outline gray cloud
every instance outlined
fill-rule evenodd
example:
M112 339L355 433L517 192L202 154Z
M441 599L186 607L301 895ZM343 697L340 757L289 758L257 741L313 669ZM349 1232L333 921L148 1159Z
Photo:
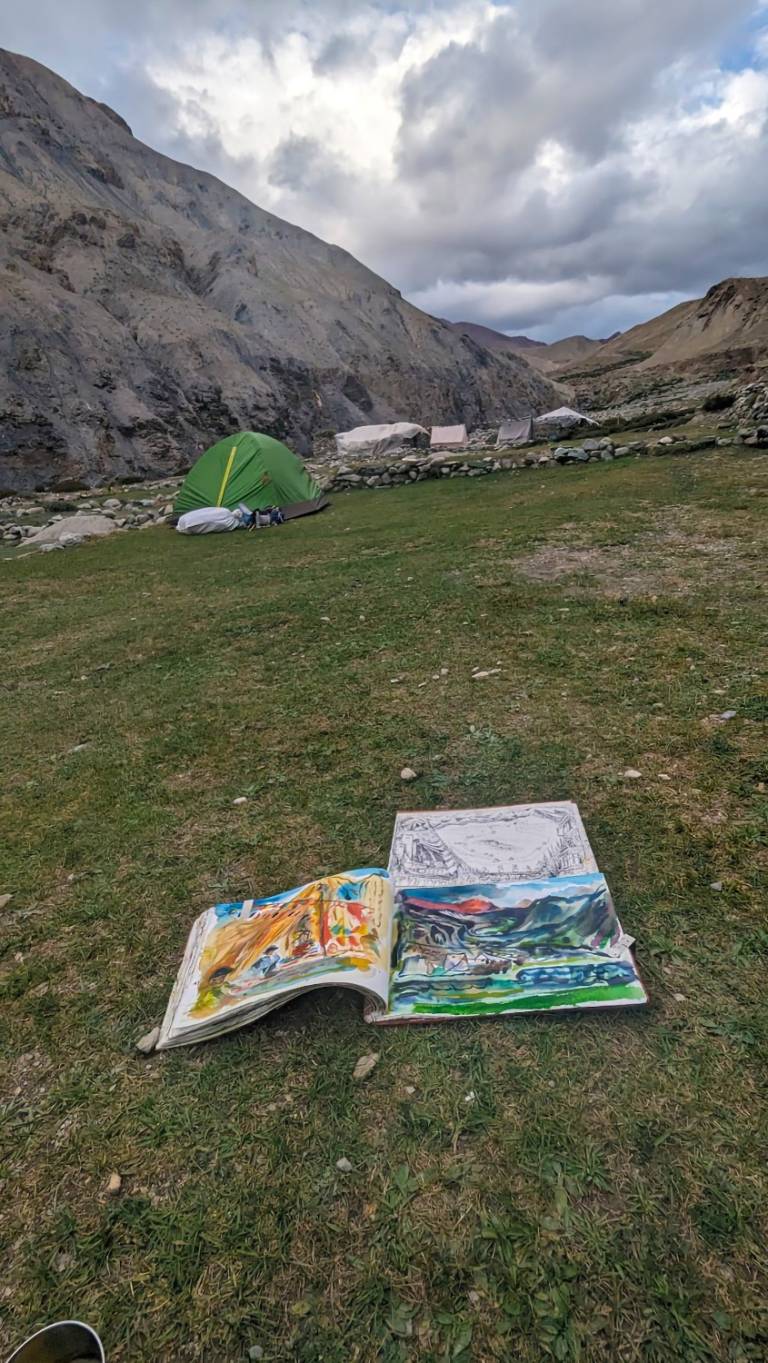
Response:
M343 32L333 34L323 45L314 61L313 66L316 73L323 76L337 72L353 63L359 62L364 56L366 44L363 36Z

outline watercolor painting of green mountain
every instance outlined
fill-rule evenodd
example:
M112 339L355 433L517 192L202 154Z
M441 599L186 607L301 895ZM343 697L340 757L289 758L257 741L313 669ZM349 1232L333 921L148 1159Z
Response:
M632 958L631 940L624 935L603 875L589 874L517 883L404 889L398 893L387 1021L396 1021L645 1004L648 999Z

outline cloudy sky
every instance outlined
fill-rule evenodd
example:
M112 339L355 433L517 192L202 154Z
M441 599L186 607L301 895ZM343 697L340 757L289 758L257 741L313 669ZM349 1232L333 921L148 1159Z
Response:
M601 337L655 314L730 274L768 274L768 0L370 0L12 0L1 0L0 42L45 63L125 116L137 136L166 153L214 172L263 206L345 247L431 312L548 339L580 331Z

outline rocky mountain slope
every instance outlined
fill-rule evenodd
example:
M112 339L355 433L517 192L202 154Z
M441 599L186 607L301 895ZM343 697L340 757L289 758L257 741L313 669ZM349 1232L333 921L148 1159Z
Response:
M598 407L620 402L635 395L665 390L670 401L690 385L716 381L726 385L762 378L768 363L768 278L729 278L713 286L703 298L685 302L603 344L597 352L563 370L558 377L573 387L579 401Z
M644 369L696 364L708 356L740 352L746 366L760 360L768 341L768 278L729 278L713 286L703 298L680 304L663 314L626 332L602 346L595 359L600 367L629 359Z
M161 156L134 138L122 118L28 58L0 53L0 491L96 482L113 475L167 474L189 464L198 451L233 428L261 428L307 451L313 430L404 418L426 424L464 420L469 426L551 407L556 396L548 383L514 354L494 353L405 302L399 292L342 250L265 212L212 176Z

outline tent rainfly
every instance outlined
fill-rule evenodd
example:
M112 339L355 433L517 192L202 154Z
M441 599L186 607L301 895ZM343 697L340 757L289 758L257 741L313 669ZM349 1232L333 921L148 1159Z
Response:
M273 506L280 507L286 519L320 510L329 504L318 484L307 473L302 462L287 446L267 435L246 431L227 436L204 452L190 470L176 497L174 513L178 516L189 511L212 507L235 508L242 503L252 511Z
M508 447L524 443L532 439L533 420L529 417L517 420L503 422L500 427L497 440L497 447Z
M447 446L462 447L466 445L468 440L466 425L462 424L451 426L435 426L431 428L430 444L431 448Z

